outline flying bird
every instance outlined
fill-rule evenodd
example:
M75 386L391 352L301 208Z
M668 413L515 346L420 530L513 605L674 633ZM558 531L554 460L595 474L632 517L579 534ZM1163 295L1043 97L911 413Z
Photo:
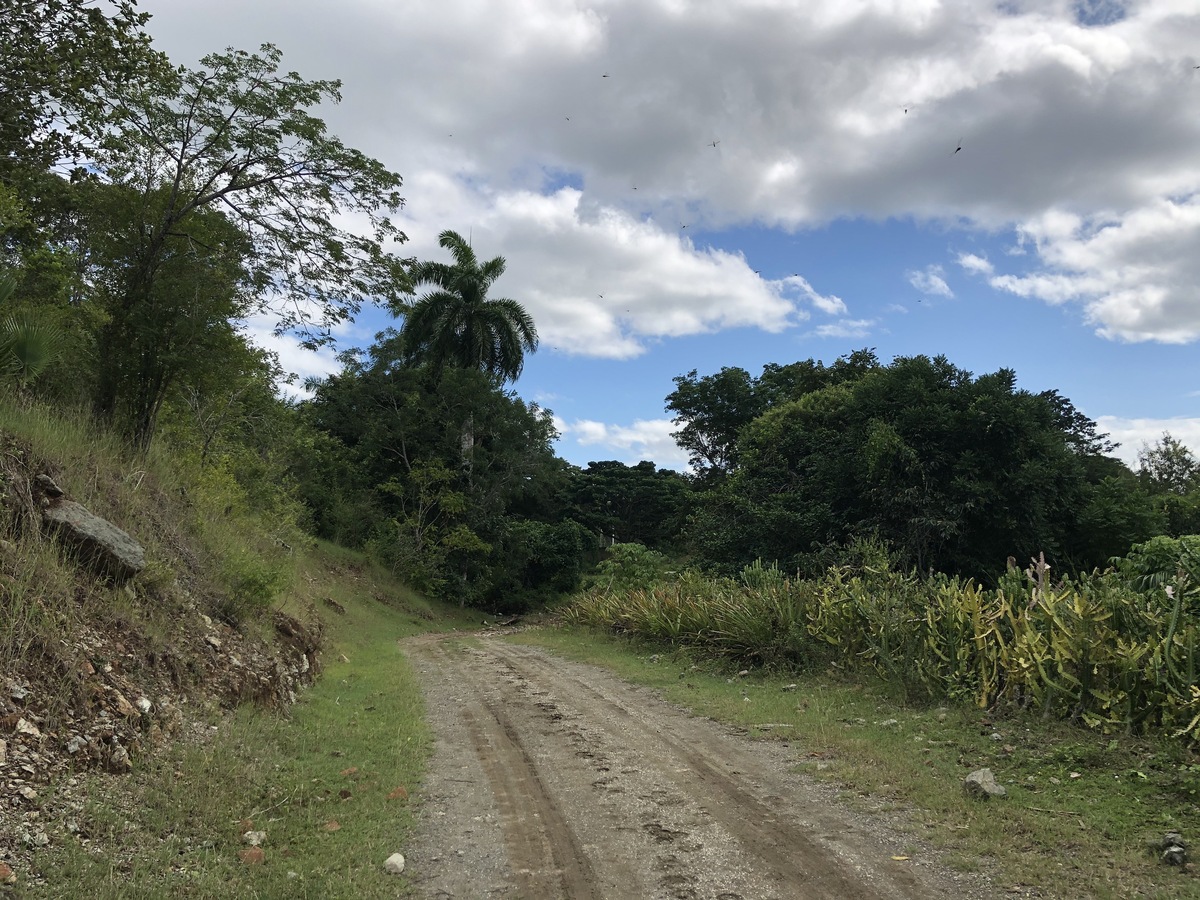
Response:
M719 140L714 140L708 145L714 148L718 147L717 146L720 142Z
M607 78L611 76L607 73L603 73L601 77L603 78Z
M960 138L957 146L952 155L956 154L961 150L963 146L962 139Z

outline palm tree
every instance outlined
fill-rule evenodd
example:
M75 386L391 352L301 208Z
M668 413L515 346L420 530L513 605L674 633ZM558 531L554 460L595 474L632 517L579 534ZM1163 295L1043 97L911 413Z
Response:
M63 342L63 334L59 328L27 312L7 315L0 323L0 375L11 376L17 383L22 394L28 389L28 385L40 375L60 354ZM18 283L16 272L0 272L0 304L4 304L15 291Z
M455 258L452 264L430 261L416 262L410 273L414 286L429 285L434 288L403 310L405 320L401 330L405 358L412 362L428 362L436 371L447 365L481 370L504 381L515 381L522 371L525 353L537 351L538 337L532 318L519 302L506 298L488 299L487 292L506 269L504 257L496 257L480 265L468 241L451 229L439 235L439 246L449 249Z

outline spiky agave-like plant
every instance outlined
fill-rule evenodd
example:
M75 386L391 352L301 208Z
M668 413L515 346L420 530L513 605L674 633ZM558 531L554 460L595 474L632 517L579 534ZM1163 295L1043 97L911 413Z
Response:
M23 390L44 371L59 355L63 341L63 333L57 327L26 312L11 314L0 320L0 372L15 379ZM0 303L6 302L14 292L18 282L16 272L0 272Z

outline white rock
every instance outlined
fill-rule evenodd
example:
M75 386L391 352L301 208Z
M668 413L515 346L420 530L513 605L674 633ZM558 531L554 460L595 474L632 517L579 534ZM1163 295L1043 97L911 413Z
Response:
M32 801L37 799L38 795L35 789L29 786L25 785L18 788L18 792L26 801Z
M1005 797L1007 793L1006 789L997 783L993 772L988 768L983 768L969 774L964 781L964 789L969 796L977 797L985 800L991 797Z
M7 757L7 745L6 740L0 739L0 765L5 764Z
M37 726L23 718L19 718L16 724L16 732L20 734L25 734L34 737L40 737L41 733Z
M243 836L244 842L251 846L260 846L266 840L267 836L266 832L262 831L248 831Z
M142 714L148 714L152 708L152 702L147 698L143 696L138 698L135 704Z
M398 875L404 872L405 864L405 859L403 855L397 852L388 857L384 864L384 868L389 874Z

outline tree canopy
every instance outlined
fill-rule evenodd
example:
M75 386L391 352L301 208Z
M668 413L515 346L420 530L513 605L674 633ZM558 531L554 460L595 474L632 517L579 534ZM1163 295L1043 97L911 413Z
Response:
M192 287L182 291L173 270L186 258L193 261L187 284L210 295L214 266L230 274L227 306L210 322L215 328L232 316L269 312L278 331L299 329L310 346L326 341L330 326L353 315L365 300L395 301L408 288L403 263L388 247L406 239L388 217L401 207L400 177L327 133L324 124L307 109L340 98L338 81L304 81L297 73L279 73L280 51L265 44L257 54L233 50L204 57L201 70L163 70L157 79L121 84L111 94L103 139L95 157L96 174L122 198L101 229L106 243L120 245L105 267L104 299L108 321L98 333L97 348L103 361L94 402L100 416L111 418L120 406L128 407L128 424L140 444L149 439L156 410L171 379L143 366L179 319L209 322ZM365 224L364 234L338 226L336 219L352 215Z
M865 351L826 368L810 363L793 370L796 377L762 411L738 431L733 465L726 480L701 497L690 534L702 556L735 568L761 557L793 568L820 567L823 548L840 546L854 537L876 536L886 541L909 566L978 576L998 572L1009 555L1024 559L1043 550L1075 568L1101 564L1152 530L1152 516L1131 482L1115 478L1125 467L1094 452L1104 446L1091 423L1055 392L1035 394L1016 388L1016 374L1008 369L977 377L940 357L901 357L884 366Z
M113 87L141 77L149 67L162 63L162 58L150 50L150 39L142 29L149 16L137 10L135 0L118 0L104 5L91 0L6 0L0 22L0 181L10 181L18 169L35 175L75 156L94 133Z

